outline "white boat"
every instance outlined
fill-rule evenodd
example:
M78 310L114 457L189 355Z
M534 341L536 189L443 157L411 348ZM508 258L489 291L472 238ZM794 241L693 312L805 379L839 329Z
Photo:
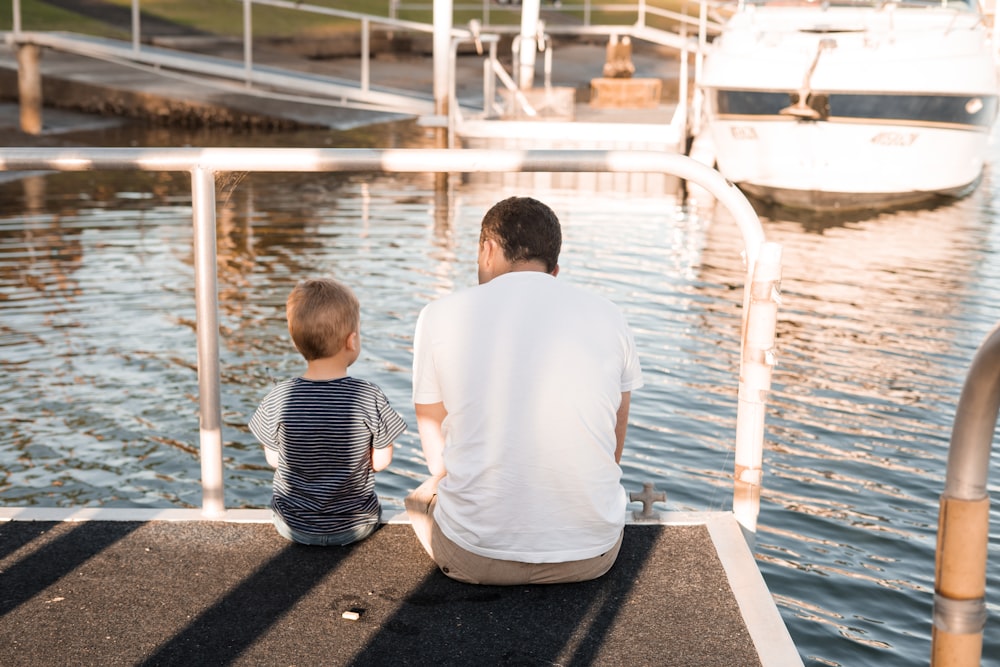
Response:
M980 8L964 0L939 0L935 2L766 0L740 3L706 53L699 84L704 102L704 122L719 171L756 199L792 207L818 210L878 207L922 201L938 195L962 196L978 184L997 110L997 73L991 37Z

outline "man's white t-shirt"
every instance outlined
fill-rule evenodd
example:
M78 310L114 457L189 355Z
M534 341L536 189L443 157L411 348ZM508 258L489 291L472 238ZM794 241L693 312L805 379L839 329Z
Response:
M482 285L451 294L425 306L418 319L414 343L413 396L415 404L443 403L448 415L443 426L445 441L443 457L447 473L439 485L435 519L444 534L463 549L486 557L524 562L567 562L599 556L615 545L623 527L627 501L615 455L615 424L622 393L641 387L643 381L633 338L621 311L610 301L538 270L503 274Z

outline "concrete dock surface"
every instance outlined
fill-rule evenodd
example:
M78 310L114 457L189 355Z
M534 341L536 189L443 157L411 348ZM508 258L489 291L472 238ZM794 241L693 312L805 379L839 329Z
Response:
M347 547L306 547L287 542L267 523L140 521L7 521L0 523L0 649L4 666L58 665L638 665L745 667L762 664L705 525L627 525L619 560L608 574L595 581L563 585L495 587L457 583L438 571L405 523L386 524L367 540Z

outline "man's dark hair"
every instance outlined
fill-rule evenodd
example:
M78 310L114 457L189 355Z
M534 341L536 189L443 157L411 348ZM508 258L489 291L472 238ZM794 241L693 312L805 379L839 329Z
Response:
M495 204L484 216L481 227L480 244L489 239L495 241L501 247L504 257L511 262L538 260L544 262L547 272L551 273L557 267L561 244L561 228L557 217L550 207L539 201L529 197L510 197Z

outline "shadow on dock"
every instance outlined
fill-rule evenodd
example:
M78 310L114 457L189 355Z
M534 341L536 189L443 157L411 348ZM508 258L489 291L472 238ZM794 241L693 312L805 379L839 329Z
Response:
M460 584L442 575L423 552L408 524L387 524L366 541L344 548L305 547L284 542L269 525L213 522L10 522L0 525L0 608L4 617L0 635L7 665L51 664L150 665L232 664L358 665L461 664L549 665L553 664L752 665L760 663L705 526L629 525L617 565L600 580L568 585L495 587ZM344 611L360 614L357 620L344 619Z

